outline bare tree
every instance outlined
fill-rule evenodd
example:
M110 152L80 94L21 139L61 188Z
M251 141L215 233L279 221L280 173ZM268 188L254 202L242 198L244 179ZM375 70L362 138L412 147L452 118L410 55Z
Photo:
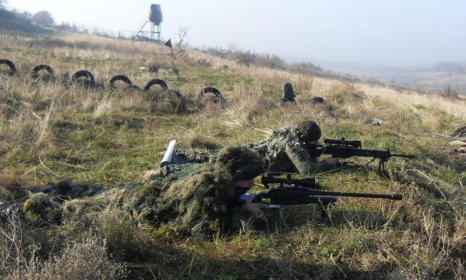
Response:
M178 46L180 49L182 44L184 40L184 39L187 35L188 29L189 31L189 26L178 26L178 33L179 41Z

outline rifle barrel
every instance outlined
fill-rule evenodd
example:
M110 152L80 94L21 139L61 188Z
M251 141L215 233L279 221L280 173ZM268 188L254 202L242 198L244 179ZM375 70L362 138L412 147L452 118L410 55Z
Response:
M360 193L351 193L341 192L321 191L311 190L307 193L310 195L326 195L335 196L356 197L377 198L383 198L395 200L402 200L402 195L400 194L380 194Z

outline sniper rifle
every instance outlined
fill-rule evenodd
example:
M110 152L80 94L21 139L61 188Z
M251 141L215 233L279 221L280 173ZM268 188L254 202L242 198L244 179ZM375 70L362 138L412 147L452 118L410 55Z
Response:
M415 158L415 155L403 154L392 154L389 149L385 150L380 150L362 149L361 141L357 140L349 141L345 140L345 138L341 138L340 140L332 139L324 139L324 145L306 145L311 152L311 153L317 157L323 154L328 154L335 158L347 158L355 156L367 157L371 157L373 158L368 164L376 159L379 159L379 170L383 170L385 173L385 163L392 157Z
M280 184L279 187L274 188L254 194L245 194L240 197L240 201L244 202L251 198L252 198L252 203L260 203L263 208L276 209L284 205L318 204L322 212L322 217L328 217L327 210L329 206L337 201L337 197L351 197L374 198L397 200L402 200L402 194L383 194L361 193L353 193L330 191L315 190L316 185L308 184L315 178L297 179L292 179L290 173L286 173L287 179L275 177L282 174L279 173L267 173L262 176L262 182L266 188L269 188L269 184Z

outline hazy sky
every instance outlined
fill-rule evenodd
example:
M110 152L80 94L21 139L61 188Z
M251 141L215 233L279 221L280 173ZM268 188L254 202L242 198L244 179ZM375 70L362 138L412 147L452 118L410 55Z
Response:
M242 50L249 50L259 53L275 54L285 59L289 57L304 58L315 58L338 62L342 61L369 64L404 66L433 64L444 61L459 61L466 62L466 1L458 0L292 0L285 1L267 0L163 0L156 1L138 0L82 0L78 1L60 0L8 0L8 8L33 13L43 10L49 11L57 24L65 22L83 25L91 29L95 27L111 31L137 31L148 18L151 4L160 4L163 16L161 27L161 37L165 40L171 38L173 43L178 42L179 27L190 27L184 41L195 47L209 46L227 48L234 44ZM146 30L150 30L148 24Z

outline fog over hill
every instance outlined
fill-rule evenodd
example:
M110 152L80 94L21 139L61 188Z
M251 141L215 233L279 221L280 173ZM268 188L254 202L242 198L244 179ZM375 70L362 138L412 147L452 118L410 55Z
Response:
M343 61L339 62L314 58L306 58L286 57L285 60L291 63L300 62L310 62L322 68L327 71L344 76L351 76L363 79L377 80L385 84L394 85L422 91L428 93L440 93L448 86L459 94L466 95L466 61L450 62L440 62L434 65L393 66L391 65L374 65L350 62Z

